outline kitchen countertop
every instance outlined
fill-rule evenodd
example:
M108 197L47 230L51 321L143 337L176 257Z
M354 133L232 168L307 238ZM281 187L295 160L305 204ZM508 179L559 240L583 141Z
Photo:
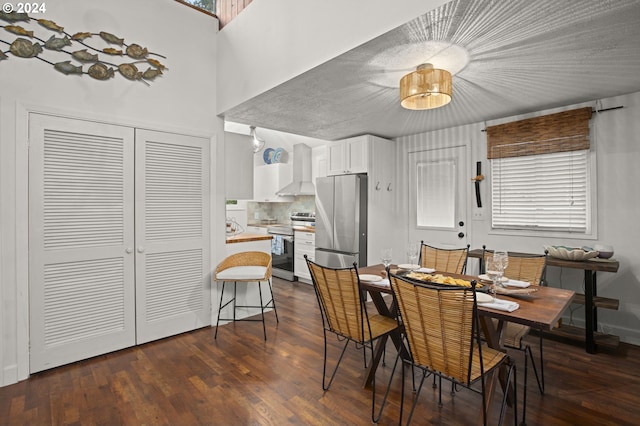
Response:
M293 226L293 230L296 231L312 232L315 233L315 227L309 226Z
M226 244L235 243L248 242L253 241L268 240L272 240L272 235L259 234L255 233L248 233L244 232L246 233L242 233L226 237Z

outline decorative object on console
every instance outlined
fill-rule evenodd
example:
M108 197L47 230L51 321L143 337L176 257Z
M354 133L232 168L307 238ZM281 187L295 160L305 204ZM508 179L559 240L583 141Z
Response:
M614 248L610 245L594 245L594 250L598 251L598 257L604 259L608 259L612 257L614 253Z
M133 81L140 81L145 84L161 75L167 68L157 60L149 57L149 55L166 58L160 54L149 52L147 48L134 43L128 44L123 39L104 31L98 33L86 32L77 32L73 34L65 32L63 27L48 19L37 19L29 17L27 13L1 11L0 19L11 24L2 26L6 31L20 36L12 42L0 40L9 46L9 50L4 52L0 51L0 60L8 59L7 52L16 57L25 58L36 58L53 66L58 71L66 75L75 74L87 74L91 77L98 80L107 80L111 78L118 72L124 77ZM54 63L40 56L44 52L43 48L49 51L56 51L69 55L71 59L81 63L77 64L69 60ZM55 33L46 38L49 34L39 37L36 33L37 27L32 30L27 29L15 23L24 22L30 25L33 20L42 27ZM97 48L86 43L85 39L98 35L106 44L118 46L118 48L111 47ZM111 58L127 56L135 61L116 63L104 61L99 58L98 53L107 55ZM85 48L70 52L63 49L68 45L73 49L74 43L81 45ZM136 64L145 63L149 65L146 71L138 70ZM82 69L85 63L91 64L86 72ZM40 9L34 13L45 13ZM37 42L28 39L35 39Z
M559 245L555 246L545 246L545 248L548 252L550 256L560 259L578 261L582 261L590 259L599 255L598 251L591 249L587 247L579 248L575 248L564 246Z

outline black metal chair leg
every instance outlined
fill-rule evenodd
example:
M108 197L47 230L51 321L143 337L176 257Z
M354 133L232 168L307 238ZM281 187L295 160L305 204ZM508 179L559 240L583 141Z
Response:
M340 364L342 360L349 342L349 340L346 341L339 358L333 371L328 384L326 382L327 357L328 353L327 352L327 347L326 330L327 329L323 330L324 334L324 351L323 374L323 383L322 381L323 390L328 390L332 383L337 371Z
M214 335L214 339L217 339L217 334L219 326L219 323L221 311L223 307L223 303L224 291L226 282L224 280L223 282L222 289L220 299L218 314L216 324L216 329Z
M264 306L261 287L261 283L262 282L258 281L258 285L260 302L261 315L263 328L264 338L265 342L267 340L266 329L264 313Z
M274 310L274 311L276 318L276 322L279 323L279 321L275 300L272 289L272 283L270 278L268 281L271 298L270 302ZM268 302L267 306L269 304Z
M233 320L235 323L236 319L236 303L237 287L237 283L238 282L234 281L234 287L233 306Z

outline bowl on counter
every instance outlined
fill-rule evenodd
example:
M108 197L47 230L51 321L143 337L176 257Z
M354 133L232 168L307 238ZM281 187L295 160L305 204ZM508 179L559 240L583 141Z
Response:
M599 252L598 257L604 259L608 259L612 257L614 253L614 248L610 245L596 245L595 244L594 249Z
M577 248L557 245L555 246L545 246L545 248L552 257L565 260L582 261L590 259L598 256L599 252L596 250L591 249L587 247L581 248Z

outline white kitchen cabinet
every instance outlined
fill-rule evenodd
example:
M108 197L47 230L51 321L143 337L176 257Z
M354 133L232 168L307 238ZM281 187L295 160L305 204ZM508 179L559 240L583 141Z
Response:
M288 196L277 196L276 192L292 182L293 174L292 165L288 163L277 163L275 164L263 165L255 167L254 172L254 201L263 202L289 202L293 201L294 197Z
M225 199L231 199L250 200L253 196L253 168L254 154L251 145L251 139L249 136L226 132L224 133L225 161Z
M294 274L298 279L300 281L311 283L311 277L304 257L305 253L311 261L315 259L315 233L306 231L295 231L294 234Z
M333 142L328 145L327 150L328 161L327 174L329 176L349 174L366 173L369 171L369 146L374 136L368 135L364 135L356 137Z

